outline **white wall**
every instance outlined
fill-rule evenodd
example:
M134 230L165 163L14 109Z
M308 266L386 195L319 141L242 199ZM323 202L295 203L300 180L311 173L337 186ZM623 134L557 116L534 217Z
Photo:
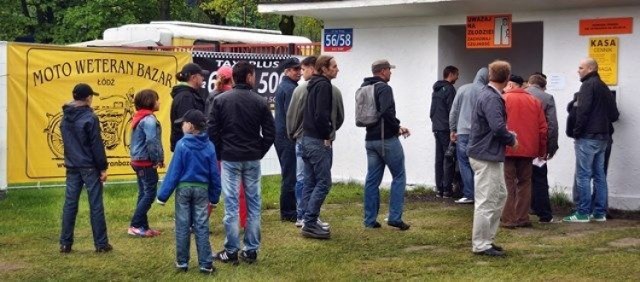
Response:
M347 119L338 134L334 149L334 163L332 172L335 179L364 181L366 173L366 158L364 146L364 129L355 127L353 95L365 76L370 76L370 63L376 59L386 58L396 65L390 84L393 88L398 116L403 125L412 129L412 137L402 141L405 152L408 183L434 185L434 140L428 115L432 85L439 77L441 72L438 68L438 25L465 24L466 15L460 15L426 18L325 21L325 28L354 28L354 45L350 52L330 54L336 57L340 71L334 83L343 91ZM611 207L626 209L640 209L640 191L635 187L640 175L640 148L635 144L640 138L640 132L631 126L640 122L640 98L636 85L640 67L637 62L640 55L640 6L631 7L583 10L554 11L513 14L513 22L543 21L544 26L543 59L543 72L547 74L558 74L565 78L566 84L563 90L553 91L557 105L560 128L560 149L555 158L549 162L549 184L569 193L573 182L574 162L573 140L565 136L566 106L580 86L577 70L578 62L588 55L588 37L578 35L578 19L610 17L634 17L634 34L615 35L620 38L618 76L618 101L621 117L615 125L616 130L608 180ZM390 176L387 172L384 182L390 182Z
M0 190L7 190L7 105L8 101L7 96L7 42L0 42Z

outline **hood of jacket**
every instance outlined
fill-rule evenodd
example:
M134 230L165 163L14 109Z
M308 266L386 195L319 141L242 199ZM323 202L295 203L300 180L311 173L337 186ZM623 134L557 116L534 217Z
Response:
M174 97L179 93L186 91L188 91L196 94L200 93L195 89L188 84L183 82L180 82L172 88L171 95L172 98L176 98Z
M473 81L474 84L478 84L487 85L489 81L488 76L488 68L486 67L482 67L482 68L478 70L475 77Z
M208 135L205 133L201 133L197 135L191 134L185 134L182 138L181 140L184 145L189 149L193 151L201 151L205 149L210 141L209 140Z
M62 107L64 114L64 119L70 122L74 122L86 115L88 113L92 113L93 109L85 103L80 101L73 101L66 104Z
M363 87L368 85L372 85L376 83L381 82L386 83L383 79L377 76L372 76L374 77L368 77L364 78L363 82L361 85L361 87Z
M310 89L320 82L326 82L330 83L330 80L326 77L322 75L320 75L314 74L311 79L310 79L307 87Z
M443 87L450 85L452 85L449 81L445 80L439 80L434 83L433 87L432 87L434 92L442 88Z

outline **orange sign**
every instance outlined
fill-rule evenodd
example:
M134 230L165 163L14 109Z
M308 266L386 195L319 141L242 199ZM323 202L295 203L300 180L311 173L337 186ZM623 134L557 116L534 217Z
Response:
M620 34L632 34L633 20L632 16L627 18L615 18L593 19L587 19L579 21L579 35L597 35Z
M512 20L511 15L490 15L488 16L467 16L466 33L466 48L510 48L512 40Z

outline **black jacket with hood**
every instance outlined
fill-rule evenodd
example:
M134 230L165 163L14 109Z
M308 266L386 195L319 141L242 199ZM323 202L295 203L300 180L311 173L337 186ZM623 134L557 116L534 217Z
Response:
M75 101L63 106L63 119L60 126L61 130L64 149L64 159L65 167L69 169L92 168L102 171L106 170L108 166L104 144L101 135L100 123L92 108L83 102Z
M384 120L384 139L386 139L399 136L400 120L396 118L396 111L392 88L381 78L377 76L365 78L361 86L362 87L369 85L376 84L374 87L374 96L376 103L376 107L381 116L380 120L374 124L366 127L366 134L365 141L382 140L382 120Z
M433 85L433 89L430 112L430 116L432 123L432 132L441 131L449 132L449 116L453 103L456 94L456 90L450 82L446 80L439 80Z
M176 144L183 136L182 125L173 123L180 118L189 110L192 109L197 109L204 113L205 111L205 99L199 89L195 89L186 83L180 83L173 87L171 94L173 100L171 106L170 118L171 122L170 149L173 153Z
M327 140L331 139L331 135L333 128L331 117L332 109L333 89L330 80L324 76L314 74L308 84L307 104L303 116L303 125L304 135L310 137L318 139Z

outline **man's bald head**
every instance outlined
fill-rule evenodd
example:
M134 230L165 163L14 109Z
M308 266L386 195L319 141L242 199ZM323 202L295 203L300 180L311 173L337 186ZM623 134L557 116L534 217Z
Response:
M598 65L596 61L592 58L588 57L580 61L580 63L578 73L581 79L588 74L592 72L597 72L598 70Z

